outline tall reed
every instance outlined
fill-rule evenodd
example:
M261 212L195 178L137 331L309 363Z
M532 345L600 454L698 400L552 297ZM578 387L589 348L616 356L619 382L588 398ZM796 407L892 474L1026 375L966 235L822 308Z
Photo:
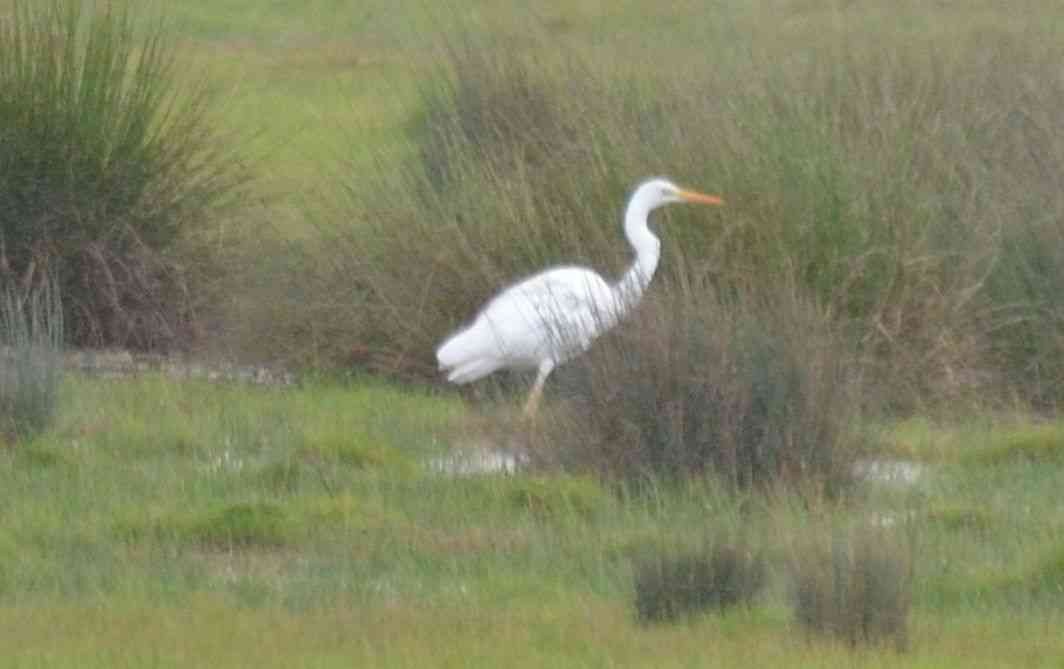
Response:
M53 280L47 280L25 290L5 282L0 287L0 437L15 439L30 437L46 428L55 414L63 369L63 311L57 283Z

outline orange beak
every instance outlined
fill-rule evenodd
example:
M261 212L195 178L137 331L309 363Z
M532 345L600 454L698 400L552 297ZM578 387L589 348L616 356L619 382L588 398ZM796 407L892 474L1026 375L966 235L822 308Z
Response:
M694 191L681 190L679 194L686 202L713 205L723 205L724 203L720 197L716 196L708 195Z

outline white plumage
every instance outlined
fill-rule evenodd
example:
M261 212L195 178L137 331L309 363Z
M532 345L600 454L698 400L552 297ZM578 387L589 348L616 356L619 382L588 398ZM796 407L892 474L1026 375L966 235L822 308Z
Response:
M437 359L449 381L461 384L477 380L502 368L537 369L537 377L525 407L526 416L535 414L545 380L554 368L587 350L597 337L611 328L638 303L655 272L660 258L660 241L648 228L647 222L650 211L672 202L723 204L720 198L682 189L666 179L644 181L634 192L625 212L624 232L636 255L635 262L616 284L611 284L590 269L569 266L546 270L505 289L487 303L469 326L450 336L436 351Z

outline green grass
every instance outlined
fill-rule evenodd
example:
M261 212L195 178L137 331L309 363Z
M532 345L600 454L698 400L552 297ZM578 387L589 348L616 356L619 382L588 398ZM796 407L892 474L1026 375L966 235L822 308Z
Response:
M811 505L794 496L731 496L709 481L644 489L637 495L615 495L592 480L545 474L448 478L434 471L429 460L471 440L468 410L451 398L364 381L343 385L321 382L281 389L181 381L150 376L124 381L67 378L55 425L31 441L0 452L0 618L8 650L0 665L98 666L131 665L290 666L619 666L892 666L1031 666L1032 658L1064 658L1059 635L1064 517L1054 494L1064 467L1060 459L994 458L945 463L911 492L876 487L841 506ZM839 643L809 637L794 621L786 566L795 548L830 525L891 517L913 542L915 584L907 650L845 648ZM767 558L767 591L747 608L650 629L639 623L634 606L633 565L656 547L705 545L739 533ZM1017 423L997 425L975 449L990 448L1032 428ZM335 453L376 453L375 458L325 456Z
M946 463L1001 464L1020 461L1036 462L1047 461L1059 461L1064 455L1064 423L1060 419L1036 420L1021 413L1009 413L996 416L989 412L981 416L935 420L924 417L914 417L891 425L889 430L880 432L877 447L883 454L930 463Z

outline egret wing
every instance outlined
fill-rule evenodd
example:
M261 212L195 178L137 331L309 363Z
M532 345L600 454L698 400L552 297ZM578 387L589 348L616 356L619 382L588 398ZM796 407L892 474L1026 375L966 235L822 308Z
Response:
M556 269L536 275L503 291L488 304L478 319L488 328L501 353L513 364L532 366L547 358L562 362L587 349L596 337L617 322L617 313L613 292L608 284L597 274L587 269L573 267Z

